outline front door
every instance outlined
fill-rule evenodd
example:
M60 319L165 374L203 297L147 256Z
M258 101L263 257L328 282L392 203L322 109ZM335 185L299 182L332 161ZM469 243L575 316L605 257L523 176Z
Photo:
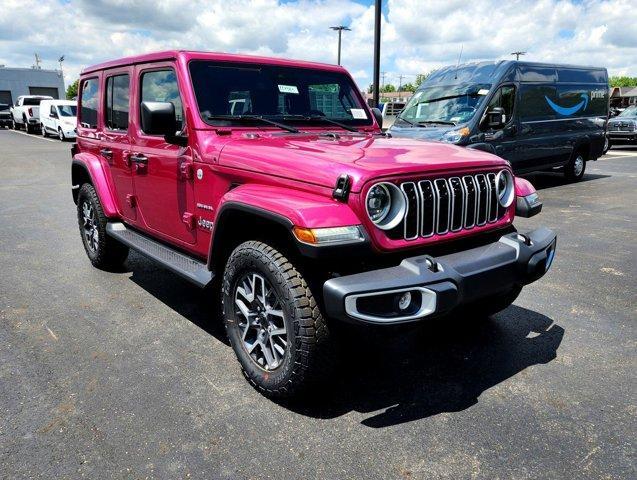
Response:
M159 65L136 67L137 86L136 90L134 133L135 139L130 158L133 166L136 201L139 217L138 222L139 227L159 235L166 240L179 244L194 244L196 239L193 186L192 178L184 174L191 165L192 159L188 154L189 148L167 143L162 136L150 135L144 132L141 125L141 101L173 102L179 124L183 121L183 111L176 74L172 65L168 63Z
M130 71L126 68L111 72L106 72L104 76L103 123L103 130L101 135L100 154L103 160L108 163L110 173L119 207L123 217L129 222L134 223L137 217L134 202L132 171L129 158L130 154L130 144L129 123L131 80Z
M516 97L516 87L512 84L500 86L491 99L485 111L486 112L493 108L498 107L503 108L506 116L506 123L503 129L495 131L489 130L484 131L485 141L493 145L497 155L509 161L514 170L519 167L516 146L516 139L518 131L517 120L515 115Z

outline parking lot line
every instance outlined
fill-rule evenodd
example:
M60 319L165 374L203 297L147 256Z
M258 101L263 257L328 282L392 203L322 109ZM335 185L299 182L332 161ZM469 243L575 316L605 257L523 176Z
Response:
M47 141L55 143L59 143L61 141L50 138L46 138L40 135L36 135L28 134L28 133L17 130L9 130L9 132L24 135L30 138L38 139Z

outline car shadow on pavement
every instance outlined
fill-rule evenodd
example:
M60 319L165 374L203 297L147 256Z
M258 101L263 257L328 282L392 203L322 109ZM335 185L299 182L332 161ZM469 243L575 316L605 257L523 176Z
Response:
M446 412L462 411L477 403L482 393L531 366L553 361L565 331L545 315L517 306L513 306L490 318L432 320L430 325L362 328L358 327L335 332L341 359L332 380L309 398L305 398L293 403L281 403L284 407L303 415L326 419L338 417L353 411L371 415L361 423L372 428L380 428L424 418ZM219 302L211 289L198 290L188 282L146 260L139 254L132 252L126 266L132 273L130 279L158 300L224 344L229 346L219 314Z
M132 272L130 279L132 281L154 297L224 344L229 346L224 327L219 318L219 301L211 288L199 289L186 280L158 266L132 250L126 263L126 270Z
M526 174L522 176L530 181L536 190L540 190L567 185L573 183L572 181L564 177L563 173L555 172L538 172L534 173ZM585 173L582 179L576 183L581 183L601 179L610 177L610 175L592 174Z
M381 428L425 418L442 413L462 411L477 403L482 393L534 365L547 363L553 360L564 335L564 329L542 314L520 307L512 306L490 319L450 319L446 322L435 321L431 326L390 332L375 331L349 338L342 360L341 373L334 383L322 389L310 404L285 405L298 413L317 418L334 418L353 411L371 415L360 422L368 427Z

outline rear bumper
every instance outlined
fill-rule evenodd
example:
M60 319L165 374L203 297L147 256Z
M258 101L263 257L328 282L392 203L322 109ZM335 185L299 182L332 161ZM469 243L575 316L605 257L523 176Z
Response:
M499 240L487 245L435 258L424 255L404 259L398 266L330 279L323 285L323 290L326 313L329 317L354 323L387 324L411 322L448 313L455 308L490 296L508 292L514 287L528 284L542 277L550 267L555 253L556 234L546 227L523 234L513 233L502 236ZM399 300L407 291L413 302L403 312L398 305Z

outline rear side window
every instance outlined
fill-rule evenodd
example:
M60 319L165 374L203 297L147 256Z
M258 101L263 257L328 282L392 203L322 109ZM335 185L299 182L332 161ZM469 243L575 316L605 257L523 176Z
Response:
M98 78L92 78L83 81L81 92L80 117L80 126L87 128L97 128L97 120L98 116L97 112L98 108Z
M107 78L106 86L105 117L105 123L108 129L115 130L127 130L129 121L129 101L130 95L129 74L114 76Z
M183 124L183 112L182 103L180 98L178 84L174 70L157 70L143 73L141 79L141 101L162 102L170 102L174 104L178 131L182 130Z

